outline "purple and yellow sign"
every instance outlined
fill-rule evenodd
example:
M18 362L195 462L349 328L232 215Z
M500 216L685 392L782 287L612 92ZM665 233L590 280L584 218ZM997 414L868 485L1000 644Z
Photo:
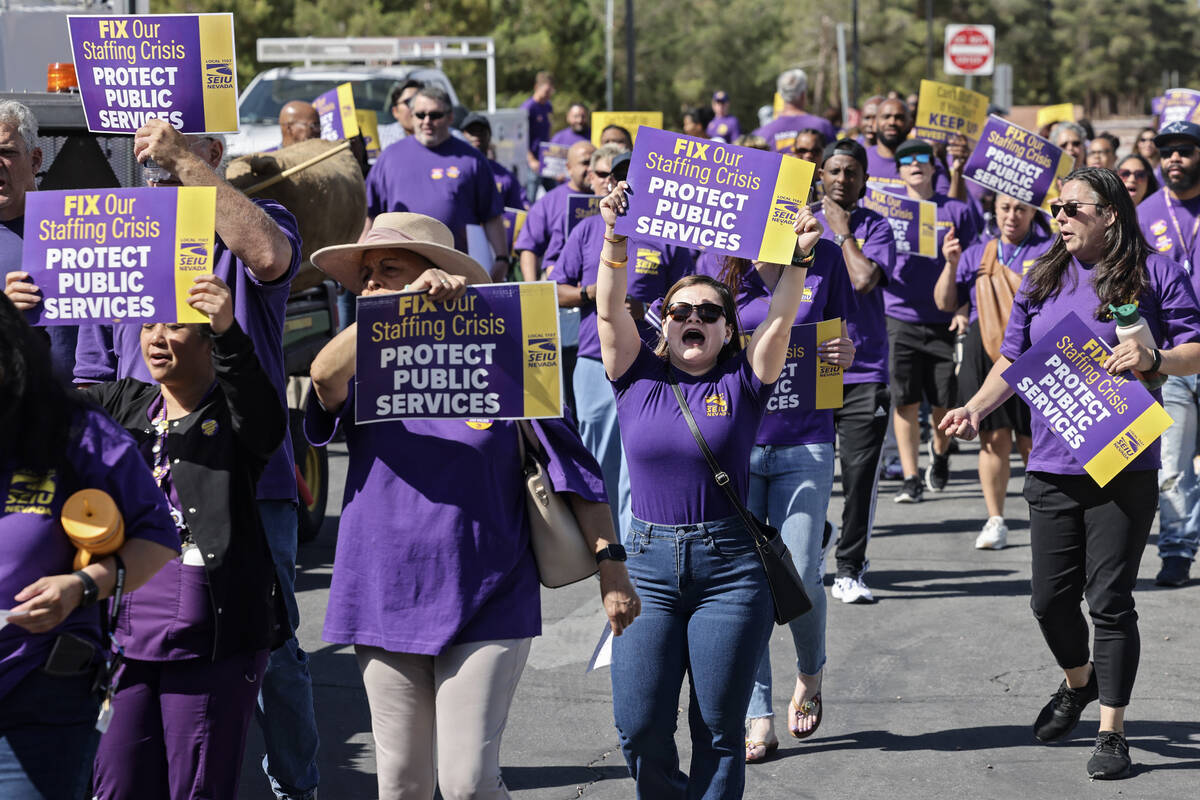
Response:
M787 359L782 372L767 403L766 414L771 414L791 410L839 409L843 404L843 371L840 366L823 361L817 357L817 346L821 342L841 336L842 324L840 318L793 326Z
M363 138L367 157L377 157L381 151L378 127L378 117L373 111L356 109L355 114L359 132Z
M313 100L313 105L318 114L321 128L321 139L329 141L338 141L359 135L359 126L353 97L351 84L347 82L341 84L334 89L324 93Z
M509 253L513 252L513 244L519 235L522 228L526 221L528 212L522 209L509 208L505 208L502 214L502 216Z
M659 111L594 111L591 116L592 143L598 148L601 144L600 140L605 128L611 125L617 125L627 130L635 143L639 134L639 127L659 129L663 128L663 113Z
M68 16L68 23L80 93L89 130L102 133L133 133L151 118L162 118L184 133L230 133L238 131L237 90L232 14L214 14L115 16Z
M963 177L998 193L1008 195L1022 202L1039 208L1043 206L1049 193L1056 192L1056 178L1064 177L1074 169L1074 159L1047 140L994 115L989 117L979 142L968 159L963 171Z
M1071 451L1076 460L1100 486L1104 486L1168 428L1172 421L1164 409L1136 379L1107 373L1102 366L1113 352L1107 343L1097 337L1073 311L1012 364L1004 373L1004 379L1029 406L1033 415L1039 418Z
M421 292L360 297L357 302L357 339L355 420L361 424L408 418L470 419L475 418L506 419L562 417L563 401L556 284L550 282L471 286L462 298L452 303L437 303Z
M216 189L212 187L161 187L153 188L40 191L27 194L22 263L42 293L43 301L26 315L34 325L66 325L87 322L117 323L126 322L206 322L208 318L185 302L196 275L212 272Z
M539 173L543 178L558 179L567 177L567 162L569 146L547 142L540 142L538 156L539 164Z
M922 79L920 86L919 100L915 118L914 135L927 141L947 142L952 134L962 134L968 141L970 147L979 140L981 130L988 117L987 111L990 100L987 96L961 87Z
M935 203L911 198L893 193L884 185L869 183L858 205L877 213L888 221L892 228L898 254L914 254L929 258L937 258L937 207Z
M1181 121L1200 122L1200 92L1184 88L1169 89L1159 99L1159 109L1156 113L1160 116L1159 129L1172 122Z
M627 213L616 222L616 233L694 249L705 248L752 260L789 264L797 241L793 226L800 208L806 205L815 165L797 158L642 127L633 152L627 179L632 190Z
M582 220L595 215L599 213L599 205L602 197L591 194L569 194L567 198L567 213L565 217L565 233L567 237Z

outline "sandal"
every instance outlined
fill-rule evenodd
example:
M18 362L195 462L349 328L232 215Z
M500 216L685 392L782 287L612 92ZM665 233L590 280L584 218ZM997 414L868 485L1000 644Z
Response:
M817 692L813 697L798 703L794 695L789 704L788 715L788 728L792 736L797 739L805 739L815 734L821 724L823 707L822 706L821 693ZM815 721L810 729L802 731L797 727L792 727L793 719L797 717L815 717Z
M777 750L779 746L778 740L771 742L753 740L746 738L745 743L747 752L745 758L746 764L761 763L769 759ZM764 752L761 756L755 757L751 755L751 751L762 748Z

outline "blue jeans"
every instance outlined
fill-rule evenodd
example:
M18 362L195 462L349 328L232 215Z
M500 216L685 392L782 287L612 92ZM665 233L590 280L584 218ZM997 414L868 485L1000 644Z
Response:
M737 517L694 525L655 525L634 519L628 536L628 570L641 598L642 612L634 624L613 640L612 679L614 715L623 754L637 788L637 797L646 800L721 800L741 797L745 782L744 715L759 657L773 627L772 598L751 536ZM674 738L679 694L685 672L691 684L688 718L692 742L690 777L681 772Z
M0 700L0 796L6 800L77 800L83 797L91 774L93 759L99 739L95 726L99 707L98 698L91 692L92 676L70 677L52 677L38 670L30 674Z
M293 635L284 645L271 652L259 696L256 717L262 730L266 751L263 767L276 797L282 800L307 800L314 795L319 779L317 760L318 738L307 655ZM286 606L292 631L298 630L299 614L294 592L297 545L297 513L295 502L279 500L259 500L258 506Z
M1197 420L1200 397L1196 375L1186 376L1170 376L1163 387L1163 406L1174 422L1163 434L1161 452L1162 465L1159 474L1160 496L1159 500L1160 524L1158 547L1160 558L1183 557L1194 560L1200 545L1200 492L1192 461L1196 453Z
M573 379L579 431L585 446L600 464L607 491L615 529L624 542L629 533L631 520L629 478L618 425L615 396L601 360L581 356L576 363Z
M824 568L821 543L834 477L834 447L832 443L786 446L757 446L752 450L748 508L757 516L780 530L813 605L813 609L788 623L795 647L797 670L802 674L810 676L820 673L826 661L825 639L827 602L823 584ZM763 649L746 717L753 718L772 716L772 678L769 644Z

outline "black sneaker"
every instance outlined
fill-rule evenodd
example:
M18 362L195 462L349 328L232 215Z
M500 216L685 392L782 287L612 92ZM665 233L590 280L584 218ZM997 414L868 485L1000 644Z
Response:
M1126 777L1130 773L1131 762L1127 740L1122 733L1114 731L1100 731L1087 766L1089 778L1105 780L1114 780Z
M1162 567L1155 579L1155 585L1165 587L1180 587L1187 583L1190 577L1191 560L1182 556L1167 556L1162 559Z
M909 476L904 479L903 486L893 499L895 503L918 503L922 501L923 497L924 487L920 479L916 476Z
M929 447L930 465L926 468L925 479L926 485L931 492L942 492L947 484L949 476L949 454L937 454L934 450L933 440L930 440Z
M1098 699L1098 686L1094 668L1086 686L1076 689L1069 688L1064 680L1049 702L1041 711L1033 727L1035 738L1043 742L1055 741L1068 736L1077 724L1083 711L1090 702Z

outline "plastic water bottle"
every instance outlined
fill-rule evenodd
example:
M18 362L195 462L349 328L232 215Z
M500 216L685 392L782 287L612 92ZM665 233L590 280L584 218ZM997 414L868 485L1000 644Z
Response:
M1116 333L1120 342L1134 340L1143 346L1153 350L1159 348L1146 322L1140 315L1136 304L1127 304L1117 307L1110 304L1109 308L1117 323ZM1134 369L1134 373L1142 384L1149 390L1154 390L1160 387L1165 383L1167 376L1159 372L1149 373L1141 373Z

